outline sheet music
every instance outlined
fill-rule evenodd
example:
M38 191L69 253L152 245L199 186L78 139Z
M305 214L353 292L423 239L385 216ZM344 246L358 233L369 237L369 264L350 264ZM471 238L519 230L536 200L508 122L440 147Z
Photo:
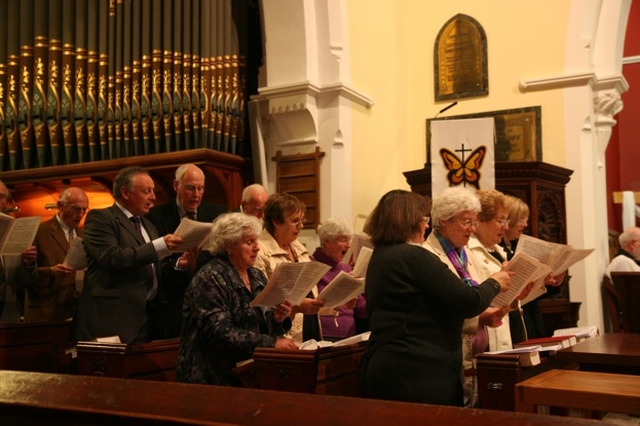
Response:
M520 252L524 252L550 267L553 275L557 275L565 271L572 265L588 256L595 249L576 249L570 246L545 241L524 234L520 236L516 250L516 254Z
M88 264L85 251L83 246L81 237L76 237L71 240L69 249L63 263L68 266L77 270L81 270L86 268Z
M174 253L180 253L190 249L197 248L203 245L205 241L210 235L212 227L212 223L200 222L185 218L180 223L174 232L174 234L182 237L183 241L184 242L171 251Z
M321 262L301 262L299 263L282 263L278 265L262 292L251 302L251 306L272 307L284 302L287 298L294 305L299 305L307 296L312 289L331 267Z
M38 230L41 220L41 216L33 216L14 219L13 217L1 213L0 218L0 238L1 242L0 254L5 255L14 254L19 255L32 245Z
M340 272L322 291L316 298L325 302L325 308L330 308L332 309L343 305L356 297L364 291L364 279L360 278L356 278L349 274L341 270Z
M360 277L364 278L366 276L366 272L372 255L373 250L367 246L361 248L358 258L354 266L352 273L353 277Z
M534 258L525 253L516 253L512 260L508 262L506 270L516 272L511 278L511 283L509 289L505 292L499 293L493 300L492 305L495 307L502 307L509 306L516 298L527 284L531 282L547 276L551 271L551 269Z
M536 299L547 292L547 289L545 284L545 280L546 276L536 280L533 288L529 294L519 302L523 306L532 301Z
M367 247L373 250L374 246L370 239L367 235L361 234L353 234L351 246L345 255L342 262L346 264L352 264L352 262L357 262L359 256L363 247Z

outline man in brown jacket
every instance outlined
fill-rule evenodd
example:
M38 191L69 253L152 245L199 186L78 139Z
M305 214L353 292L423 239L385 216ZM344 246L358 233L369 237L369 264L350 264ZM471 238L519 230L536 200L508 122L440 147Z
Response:
M72 317L77 303L76 281L81 282L83 272L75 269L63 263L68 252L71 242L75 238L82 237L83 233L79 226L88 209L88 197L82 189L75 187L69 187L62 192L57 203L58 213L51 219L42 223L38 230L34 244L37 248L37 255L38 276L37 280L27 287L25 310L25 322L61 321Z

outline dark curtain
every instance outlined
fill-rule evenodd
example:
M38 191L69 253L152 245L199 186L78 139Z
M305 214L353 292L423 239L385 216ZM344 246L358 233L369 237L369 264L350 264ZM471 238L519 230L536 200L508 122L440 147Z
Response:
M207 148L245 156L250 156L245 105L250 94L257 92L257 81L253 76L247 86L247 51L251 52L250 75L257 75L260 51L257 3L251 0L0 0L0 171L78 163L200 148Z

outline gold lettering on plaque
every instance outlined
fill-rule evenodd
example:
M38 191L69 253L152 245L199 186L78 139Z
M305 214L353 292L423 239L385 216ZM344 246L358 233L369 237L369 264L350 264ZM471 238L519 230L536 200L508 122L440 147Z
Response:
M435 65L436 100L443 100L484 95L488 94L487 61L486 37L482 28L479 23L469 16L458 14L448 21L441 30L436 41Z

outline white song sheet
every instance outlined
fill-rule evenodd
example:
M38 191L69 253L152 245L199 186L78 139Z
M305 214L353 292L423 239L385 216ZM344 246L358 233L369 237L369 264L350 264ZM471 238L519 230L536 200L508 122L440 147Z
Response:
M289 300L294 305L300 305L304 299L318 282L330 268L330 266L320 262L302 262L298 263L282 263L277 266L266 286L258 296L251 302L251 306L272 307Z
M327 285L317 297L317 299L325 301L325 308L329 308L333 309L342 305L355 298L364 291L364 279L355 277L341 270L340 273L329 283Z
M200 222L185 218L180 223L174 232L174 234L182 237L183 243L178 246L172 251L175 253L180 253L190 249L198 248L205 244L208 237L211 235L212 223L204 222Z
M511 283L509 289L505 292L499 293L493 300L492 305L495 307L502 307L509 306L517 297L525 286L529 283L545 277L551 272L551 269L547 266L525 253L517 253L508 264L506 270L516 272L511 278Z
M34 216L19 218L14 218L6 214L0 213L0 254L5 255L16 254L20 254L32 245L38 230L41 220L41 216Z

